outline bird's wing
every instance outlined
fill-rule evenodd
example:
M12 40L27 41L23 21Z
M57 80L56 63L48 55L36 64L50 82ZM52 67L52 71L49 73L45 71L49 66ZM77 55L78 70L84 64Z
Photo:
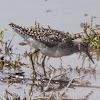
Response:
M71 39L67 34L62 31L60 31L48 28L41 28L43 27L39 28L34 28L32 27L28 28L17 25L13 23L8 24L20 35L21 35L26 41L28 37L30 37L40 42L41 42L50 47L57 45L60 43L61 43L65 42L63 43L71 41Z

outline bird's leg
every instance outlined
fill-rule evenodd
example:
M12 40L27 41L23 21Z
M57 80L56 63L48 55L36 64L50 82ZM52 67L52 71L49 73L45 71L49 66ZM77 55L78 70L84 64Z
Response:
M36 70L35 72L34 62L32 58L33 54L37 53L39 50L35 50L33 53L29 53L28 55L30 59L32 65L33 71L33 75L35 79L36 77Z
M46 55L43 55L43 59L41 65L43 69L44 75L45 76L46 76L45 65L45 63Z
M38 64L38 55L39 49L35 50L32 52L32 55L35 55L31 57L33 57L34 62L37 64Z
M34 64L32 57L32 53L28 53L30 54L28 55L30 59L32 65L33 71L33 77L36 78L36 74Z

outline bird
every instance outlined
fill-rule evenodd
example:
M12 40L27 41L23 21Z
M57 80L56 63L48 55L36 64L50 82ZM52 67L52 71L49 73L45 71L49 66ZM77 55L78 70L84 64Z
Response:
M63 31L58 31L60 30L51 29L48 25L48 28L40 27L39 28L39 23L37 26L35 22L35 26L33 29L32 25L29 29L29 27L24 27L10 22L9 25L13 30L17 33L32 47L36 50L38 50L43 54L50 57L56 57L54 58L66 56L73 54L73 53L82 52L86 54L87 54L87 55L92 62L93 64L94 62L88 50L88 43L84 40L80 38L74 39L73 39L67 34Z

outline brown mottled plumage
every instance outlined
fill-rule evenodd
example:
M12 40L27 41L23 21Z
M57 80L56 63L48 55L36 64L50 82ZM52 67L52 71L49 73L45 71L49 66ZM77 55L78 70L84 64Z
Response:
M64 41L68 42L71 41L71 37L70 39L69 36L63 32L61 31L50 29L50 26L48 29L41 27L42 28L37 27L39 28L32 28L34 27L28 28L27 28L17 25L13 23L8 24L16 31L19 31L20 33L23 32L28 35L32 37L33 39L37 39L36 40L46 44L47 46L51 46L51 47L56 45L60 42Z

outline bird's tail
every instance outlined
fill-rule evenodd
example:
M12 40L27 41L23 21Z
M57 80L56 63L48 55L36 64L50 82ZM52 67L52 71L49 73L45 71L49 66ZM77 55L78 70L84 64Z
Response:
M9 23L9 26L17 33L28 42L29 35L27 33L29 29L30 28L26 28L19 25L17 25L13 23Z

